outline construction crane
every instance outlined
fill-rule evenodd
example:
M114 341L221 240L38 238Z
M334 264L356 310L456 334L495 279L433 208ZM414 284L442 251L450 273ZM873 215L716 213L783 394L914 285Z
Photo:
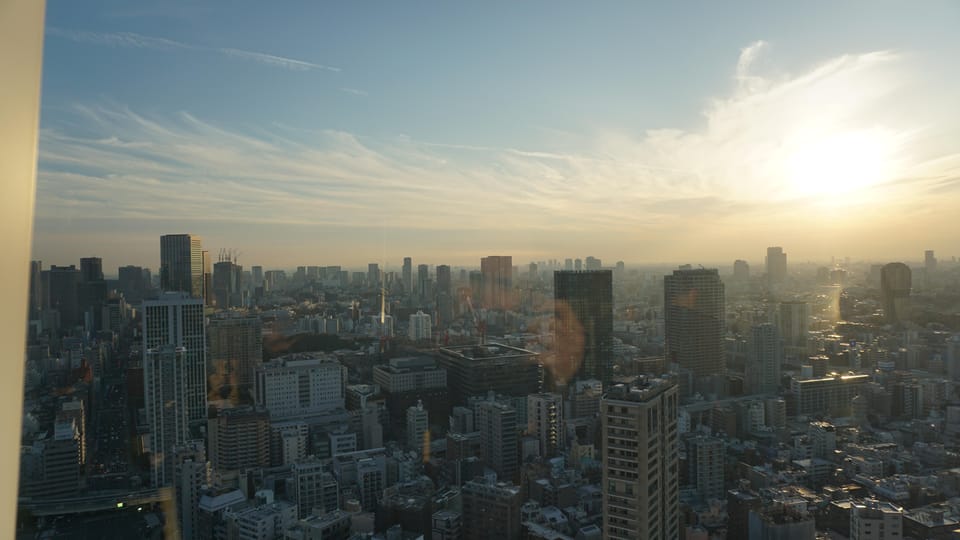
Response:
M482 320L477 312L474 308L472 304L471 296L467 295L465 298L467 302L468 307L473 317L475 328L479 329L480 335L480 345L485 345L486 326L486 322Z

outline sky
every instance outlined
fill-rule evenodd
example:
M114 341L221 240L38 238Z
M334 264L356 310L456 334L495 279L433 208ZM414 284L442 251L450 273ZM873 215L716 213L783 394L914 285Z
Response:
M83 2L48 0L33 254L45 264L76 264L82 256L101 256L108 274L125 263L157 268L161 233L198 233L211 253L233 248L243 266L362 265L373 261L396 271L405 255L428 264L477 265L484 254L513 255L515 263L592 255L611 263L762 261L766 246L781 244L793 260L822 260L834 256L868 260L920 259L924 249L935 249L941 258L958 255L956 210L960 208L960 69L960 4L953 2L689 2L681 3L593 2Z

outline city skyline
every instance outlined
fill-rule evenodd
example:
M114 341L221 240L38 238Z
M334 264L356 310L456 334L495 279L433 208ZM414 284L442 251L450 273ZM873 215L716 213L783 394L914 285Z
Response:
M334 253L338 264L398 261L404 256L458 265L496 251L531 261L570 251L636 263L697 259L715 261L784 244L795 262L834 253L861 259L903 259L919 244L950 256L949 222L958 201L960 155L949 146L960 128L949 101L959 87L949 56L960 44L951 24L959 7L948 2L872 11L857 5L778 6L739 18L726 6L674 7L512 6L480 12L464 6L387 6L373 12L354 6L303 6L299 13L255 7L226 16L209 5L173 4L164 11L102 3L89 8L53 3L47 11L34 258L59 263L99 251L108 268L129 263L155 268L153 237L187 231L202 236L207 246L243 249L243 261L289 267L309 263L295 252ZM716 21L727 26L724 32L709 31ZM726 255L731 243L744 252Z

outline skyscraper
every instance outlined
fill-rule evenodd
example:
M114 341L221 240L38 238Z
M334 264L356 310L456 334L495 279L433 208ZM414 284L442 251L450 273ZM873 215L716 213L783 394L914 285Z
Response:
M452 275L450 265L438 265L436 268L436 296L438 321L436 321L438 325L443 328L447 328L451 324L453 316L453 298Z
M80 312L78 297L80 279L80 273L73 264L68 267L52 265L47 271L41 273L46 276L44 283L49 307L58 311L61 328L68 328L81 323Z
M42 262L38 260L33 260L30 264L30 280L29 284L30 288L29 297L28 317L31 319L37 319L45 306L44 297L44 291L42 273Z
M746 380L749 393L756 394L776 394L779 388L783 348L779 333L774 325L768 323L752 326L750 337L748 341L748 355L746 367Z
M885 318L888 323L893 324L909 320L910 316L910 297L912 282L911 269L906 265L899 262L884 265L881 271L881 297Z
M102 258L97 257L80 258L80 270L81 274L80 278L82 282L87 282L104 281L104 275L102 269Z
M554 387L558 384L564 384L571 376L581 380L593 379L602 381L605 386L609 384L612 376L613 350L613 306L612 273L609 269L577 272L558 271L554 273L555 317L557 353L555 367L547 374Z
M160 271L161 289L165 291L183 291L196 298L204 298L204 260L200 237L188 234L173 234L161 236L161 256Z
M512 305L513 288L512 279L513 268L511 256L489 256L481 259L481 270L483 277L483 306L489 309L510 309Z
M429 284L429 266L425 264L418 265L417 282L417 290L421 304L428 301L430 297Z
M402 271L402 283L405 296L406 295L411 295L413 291L412 266L412 257L404 257Z
M767 278L769 285L777 285L782 283L786 280L787 272L787 254L783 252L782 247L767 247L766 264Z
M207 397L206 340L202 299L191 297L187 292L165 292L158 299L145 301L143 305L143 345L145 367L149 350L161 350L165 345L183 350L179 351L177 363L182 365L177 368L176 373L180 379L177 383L182 401L177 407L183 407L186 412L188 422L192 424L206 422Z
M603 503L603 538L608 539L653 539L674 540L679 538L678 409L678 390L674 383L661 379L640 378L629 384L619 384L611 387L601 400Z
M381 275L380 268L378 263L368 263L368 273L367 277L368 287L375 289L381 287Z
M777 320L779 332L786 348L804 349L806 346L807 335L809 326L809 308L806 302L794 301L782 302L779 304Z
M928 274L936 271L937 267L937 259L934 250L926 250L924 259L925 265L925 269Z
M687 440L687 458L689 473L690 485L695 487L698 494L706 500L724 498L724 461L726 448L723 440L715 437L695 436Z
M428 412L424 407L422 401L418 401L418 403L408 408L406 412L406 425L407 449L416 452L423 453L424 449L429 443L427 436L429 428L429 417Z
M733 277L735 281L742 282L748 281L750 276L750 270L749 265L746 260L737 260L734 262L733 271Z
M724 286L716 269L680 269L664 277L665 351L667 361L682 368L690 370L697 379L721 374L725 367L725 354L723 348L724 326Z
M127 300L132 303L139 303L150 288L149 284L145 279L143 267L135 266L123 266L118 269L118 288Z
M239 307L243 305L243 296L241 288L242 273L243 273L242 267L238 265L233 261L228 258L224 258L213 265L212 287L213 291L213 298L218 309L227 309L233 307Z

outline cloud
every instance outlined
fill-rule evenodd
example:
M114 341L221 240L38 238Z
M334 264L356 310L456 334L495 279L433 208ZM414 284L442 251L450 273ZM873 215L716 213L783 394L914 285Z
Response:
M409 232L408 238L454 230L458 238L474 234L493 242L516 242L518 238L557 239L559 250L575 238L587 247L614 240L656 246L662 258L681 250L731 249L753 238L759 245L805 231L817 231L838 242L847 237L827 228L859 221L853 232L884 214L891 232L910 223L918 206L928 215L959 202L953 197L960 157L933 144L958 127L907 113L903 92L909 86L902 56L885 51L835 57L795 75L769 76L759 72L756 58L767 46L759 42L744 48L733 72L737 85L729 95L714 98L704 107L702 124L694 129L653 128L637 138L612 129L581 138L578 152L420 141L406 136L375 138L340 131L294 128L278 124L267 130L228 129L187 113L147 116L120 106L82 105L74 110L88 128L80 135L67 124L43 126L41 137L37 213L40 223L97 219L144 222L194 219L211 224L229 224L239 237L251 227L307 227L317 231L375 226ZM885 171L848 195L838 196L829 183L821 193L795 177L796 155L815 162L823 141L882 142ZM833 174L829 162L810 169ZM869 145L861 157L872 160Z
M345 93L357 96L369 96L368 92L361 90L353 88L346 87L342 87L340 90Z
M46 27L46 34L82 43L120 47L145 48L158 50L195 49L193 46L169 39L147 36L130 32L107 33L69 30L55 27Z
M233 48L211 48L192 45L164 38L154 37L128 32L94 32L70 30L53 27L46 28L47 34L76 42L116 47L139 48L158 50L191 50L213 52L229 57L294 71L310 71L315 70L339 72L340 68L279 56Z
M296 71L323 70L335 72L339 72L340 68L322 65L304 61L283 57L261 53L229 48L219 48L218 51L228 56L249 60L260 63Z

